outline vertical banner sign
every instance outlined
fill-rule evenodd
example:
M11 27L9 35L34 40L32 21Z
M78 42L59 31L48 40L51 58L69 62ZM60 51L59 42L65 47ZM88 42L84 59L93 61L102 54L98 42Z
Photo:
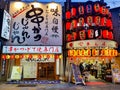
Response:
M75 80L75 84L85 84L82 77L78 66L74 64L71 64L72 68L73 74Z
M11 40L8 42L12 45L62 45L62 6L60 4L54 3L43 4L35 2L33 3L26 4L22 2L21 3L21 8L18 9L13 6L15 6L17 2L11 2L10 7L10 13L12 16L12 25Z

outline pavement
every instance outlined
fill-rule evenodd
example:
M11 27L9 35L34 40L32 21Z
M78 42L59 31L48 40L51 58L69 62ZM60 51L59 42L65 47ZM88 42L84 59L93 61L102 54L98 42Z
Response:
M90 76L90 78L88 82L86 82L87 85L85 86L81 85L77 85L73 83L71 83L60 81L60 83L52 84L33 84L35 85L31 84L8 84L5 82L0 82L0 90L120 90L120 83L118 84L109 82L105 82L104 80L94 78L93 76Z
M0 86L0 90L120 90L120 84L116 84L110 83L103 84L99 85L101 84L95 85L85 85L87 86L80 85L76 85L72 83L62 82L62 80L60 84L39 84L27 86L17 87L20 85L18 84L7 84L4 82L2 83L1 81Z

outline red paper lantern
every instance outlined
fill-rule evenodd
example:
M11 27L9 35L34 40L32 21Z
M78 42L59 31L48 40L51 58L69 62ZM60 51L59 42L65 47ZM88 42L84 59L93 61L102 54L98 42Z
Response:
M71 23L70 22L66 22L66 30L70 30L71 26Z
M100 16L96 16L95 15L94 20L95 25L98 25L99 26L101 22L101 17Z
M113 29L113 27L111 19L107 19L107 24L105 25L111 29Z
M78 10L79 15L83 15L84 13L84 6L83 5L79 5Z
M6 55L2 55L2 59L6 60L4 59L6 59Z
M77 38L77 33L76 32L72 32L72 40L76 40Z
M94 38L94 30L93 29L89 29L88 32L88 38L90 39Z
M71 13L72 12L68 11L66 13L66 19L70 19L71 17Z
M68 42L72 40L72 38L71 34L67 34L67 37L66 38Z
M82 17L81 16L78 20L78 26L83 26L84 24L84 18Z
M15 57L15 55L10 55L10 59L14 59Z
M103 5L100 9L100 13L103 15L106 15L106 7L104 6Z
M109 10L110 9L106 8L106 15L109 15Z
M33 57L32 54L28 54L30 55L27 57L31 59Z
M86 35L85 30L81 30L83 31L79 31L79 34L80 40L85 40L86 39Z
M102 36L104 39L108 39L108 30L103 30L102 32Z
M41 59L42 57L42 55L40 53L38 56L38 59Z
M108 39L113 40L113 35L112 31L109 31L108 34Z
M22 53L20 56L21 59L25 57L24 56Z
M95 3L94 6L94 10L96 13L100 12L100 4L99 3Z
M75 29L77 28L77 20L75 19L73 19L71 25L72 23L72 27L70 28Z
M101 20L101 26L106 26L107 24L107 18L105 17L104 16Z
M59 55L55 55L55 59L58 59L59 57Z
M87 24L90 26L92 26L93 22L93 17L92 16L88 16L87 19Z
M92 12L92 6L93 5L90 4L86 5L86 12L87 14L91 14Z
M48 59L50 59L50 55L48 53L47 58Z
M71 9L71 16L74 17L76 16L76 9L77 8L73 7Z

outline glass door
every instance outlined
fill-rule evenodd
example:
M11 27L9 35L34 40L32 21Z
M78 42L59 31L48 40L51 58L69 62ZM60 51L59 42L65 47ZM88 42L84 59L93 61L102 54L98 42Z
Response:
M54 80L55 78L55 63L38 63L38 79L41 80Z

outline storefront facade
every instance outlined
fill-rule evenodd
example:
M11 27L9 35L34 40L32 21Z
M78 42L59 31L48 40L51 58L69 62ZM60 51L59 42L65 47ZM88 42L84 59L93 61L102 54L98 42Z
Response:
M2 50L2 56L1 61L2 61L6 62L2 65L5 66L1 68L6 80L29 80L33 79L38 80L59 80L60 77L63 72L63 63L62 38L62 7L60 4L54 3L49 3L45 4L36 2L26 3L18 1L16 1L10 3L10 7L9 12L12 18L11 30L10 34L10 38L3 47ZM59 71L62 70L61 72ZM15 74L16 71L16 76Z
M21 79L26 80L26 79L29 80L33 79L40 80L58 80L60 75L60 66L62 63L61 64L62 56L62 48L59 46L3 46L3 55L2 60L6 60L7 66L10 66L7 68L7 72L9 72L7 76L7 79L15 79L18 78L14 76L13 78L11 76L13 72L13 68L14 66L18 66L22 67Z
M75 68L71 68L71 64L75 64L76 66L76 67L80 65L80 63L89 64L93 64L94 66L95 62L97 62L101 65L104 61L105 64L110 64L115 62L115 58L118 54L117 50L117 43L118 42L114 41L113 34L113 27L111 18L112 18L110 11L109 13L109 8L107 8L107 4L105 2L99 1L94 1L96 2L91 1L76 3L68 1L67 3L66 1L66 15L65 13L66 21L65 25L66 27L66 45L67 55L66 60L67 58L66 69L66 77L67 81L76 81L80 78L76 79L75 74L79 74L74 72L73 75L69 75L72 70L68 69L70 68L73 69L73 72L75 71ZM73 78L75 79L73 80L69 78ZM110 66L109 70L111 68ZM77 71L80 69L76 70ZM112 71L111 69L110 71Z

